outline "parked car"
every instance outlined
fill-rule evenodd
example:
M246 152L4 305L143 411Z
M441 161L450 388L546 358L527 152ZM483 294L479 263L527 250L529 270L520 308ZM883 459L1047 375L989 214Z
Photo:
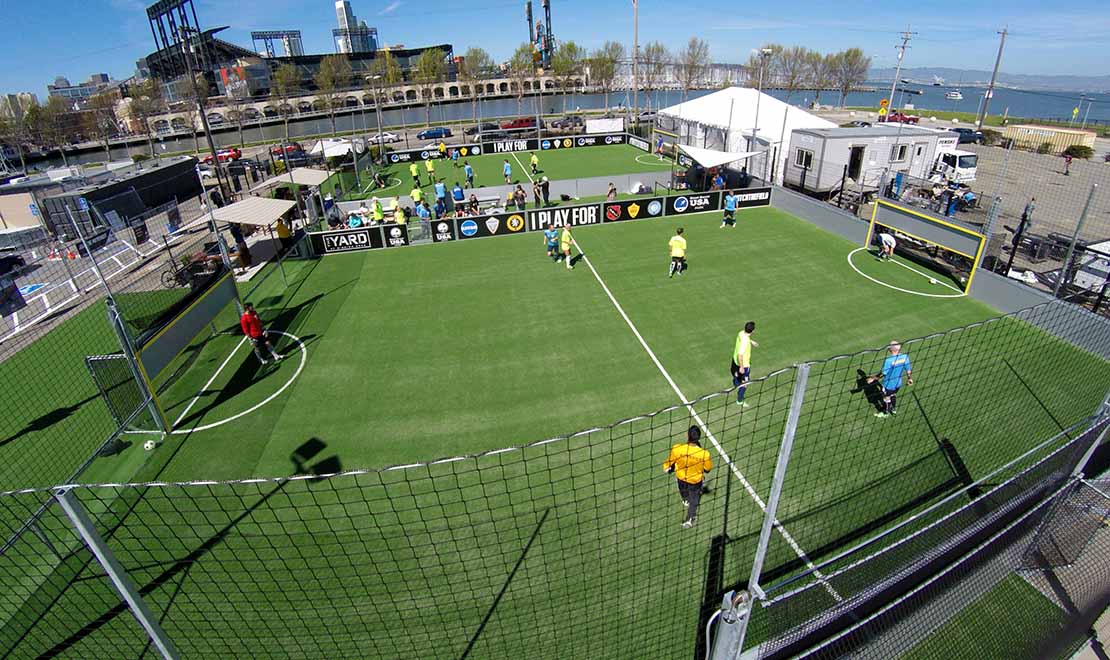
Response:
M561 129L572 129L584 126L584 119L579 115L569 115L555 120L550 123L550 128Z
M864 128L872 126L871 122L859 120L853 120L842 125L842 127L857 127Z
M220 163L225 163L238 160L241 158L242 154L240 149L237 148L221 149L217 152L216 157ZM213 159L211 154L207 154L202 158L202 162L208 164L212 163Z
M513 136L506 132L502 131L483 132L480 137L482 142L490 142L508 140L513 139Z
M390 132L381 132L383 133L373 134L367 138L368 142L372 144L381 142L388 143L392 143L402 141L401 137Z
M887 122L897 122L909 124L918 124L920 120L920 117L912 115L907 115L898 111L896 111L889 114L886 119Z
M302 144L295 142L284 144L284 151L289 153L298 152L303 152ZM283 153L283 145L279 144L271 147L271 154L276 158L281 158Z
M645 111L640 113L638 117L640 122L653 122L656 117L656 111Z
M417 140L438 139L452 137L452 133L451 130L445 127L434 127L423 130L417 134Z
M947 130L959 134L958 143L970 143L981 144L984 139L983 132L969 128L950 128Z
M488 122L484 122L477 125L466 128L463 132L467 135L474 135L491 131L496 131L500 129L499 124Z
M536 128L536 118L532 117L524 117L515 119L502 123L500 127L501 129L510 130L515 130ZM540 128L544 127L542 121L540 123Z
M26 266L26 262L23 256L20 254L8 251L0 252L0 276L4 276L13 275Z

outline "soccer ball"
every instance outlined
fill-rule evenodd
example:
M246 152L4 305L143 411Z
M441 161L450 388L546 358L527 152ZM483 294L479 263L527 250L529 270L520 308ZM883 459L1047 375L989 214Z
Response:
M935 285L938 283L936 279L935 278L931 278L930 277L929 282L931 285Z
M151 451L156 448L157 444L154 440L148 440L143 444L145 451Z

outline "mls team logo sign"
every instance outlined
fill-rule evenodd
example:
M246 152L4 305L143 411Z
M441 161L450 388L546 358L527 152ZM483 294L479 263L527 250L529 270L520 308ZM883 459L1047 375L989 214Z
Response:
M552 148L552 144L550 140L549 140L544 139L541 143L541 149L546 150L550 149Z
M673 207L676 213L684 213L689 207L689 201L687 197L679 197L674 200Z
M496 234L497 230L500 225L500 220L496 217L491 216L485 220L485 225L490 235Z
M658 216L662 213L663 205L661 201L657 200L653 200L647 204L647 212L649 216Z
M390 159L391 161L395 163L399 162L400 158L397 154L391 154Z
M476 235L478 231L478 226L476 222L472 220L465 220L460 226L460 232L465 237L471 237Z
M614 204L606 206L605 215L607 221L615 221L620 220L622 208L620 204Z
M506 221L506 228L511 232L520 232L525 226L525 221L523 215L515 214L509 217Z
M662 198L644 198L629 202L612 202L604 204L604 222L615 222L641 219L661 216L663 209Z

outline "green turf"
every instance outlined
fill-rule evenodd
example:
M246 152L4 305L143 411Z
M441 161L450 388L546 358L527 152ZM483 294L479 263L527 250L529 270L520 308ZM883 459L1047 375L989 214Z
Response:
M982 660L1036 657L1041 646L1066 623L1066 614L1020 576L1011 575L967 606L932 635L902 656L902 660L926 660L936 658L959 660Z
M524 450L325 481L151 489L82 491L89 507L117 518L112 543L187 656L320 655L322 638L333 656L399 657L423 639L435 640L438 656L460 657L473 637L472 657L525 656L541 648L545 657L685 657L691 654L710 540L724 530L732 540L722 570L726 584L746 578L761 515L738 481L719 463L696 528L684 531L672 481L658 466L690 421L682 408ZM224 310L213 333L198 338L157 381L166 413L182 430L149 456L138 479L181 480L282 476L316 465L324 471L403 464L488 450L573 432L679 403L677 397L584 261L571 271L546 259L539 235L527 235L343 255L290 265L288 287L273 271L251 298L270 327L296 335L308 353L301 372L301 348L282 338L283 363L260 367L235 331L234 310ZM797 362L867 349L985 319L996 312L970 298L934 299L890 289L859 276L846 261L853 245L773 208L741 212L738 229L719 229L719 213L577 229L574 235L610 291L687 399L730 386L727 364L735 333L747 319L758 321L752 374L758 378ZM862 527L881 529L892 505L919 511L923 492L948 493L956 486L933 433L949 438L975 478L1094 410L1102 395L1077 393L1060 370L1104 383L1109 367L1021 322L1005 320L908 347L917 383L902 393L895 418L876 419L863 393L853 391L857 369L874 374L882 355L870 353L814 366L779 517L814 559ZM793 386L792 371L752 384L743 411L721 396L697 407L754 490L766 496ZM63 599L76 627L99 620L90 635L105 635L118 620L71 588ZM686 228L691 270L668 280L666 243L679 223ZM796 558L775 534L768 566ZM290 455L310 441L319 452L299 466ZM431 596L445 617L420 617ZM216 620L228 634L203 635ZM42 652L39 640L27 640L27 652Z

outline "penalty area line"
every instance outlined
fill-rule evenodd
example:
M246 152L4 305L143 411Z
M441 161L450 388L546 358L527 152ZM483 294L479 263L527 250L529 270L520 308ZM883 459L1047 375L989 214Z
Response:
M729 467L762 512L766 513L766 504L733 461L672 378L610 290L576 240L574 244L582 254L582 258L609 299L659 371L663 376L681 402L704 432L721 458ZM822 584L831 596L839 602L844 600L829 583L778 519L775 518L773 525L799 558L803 560L807 567Z

